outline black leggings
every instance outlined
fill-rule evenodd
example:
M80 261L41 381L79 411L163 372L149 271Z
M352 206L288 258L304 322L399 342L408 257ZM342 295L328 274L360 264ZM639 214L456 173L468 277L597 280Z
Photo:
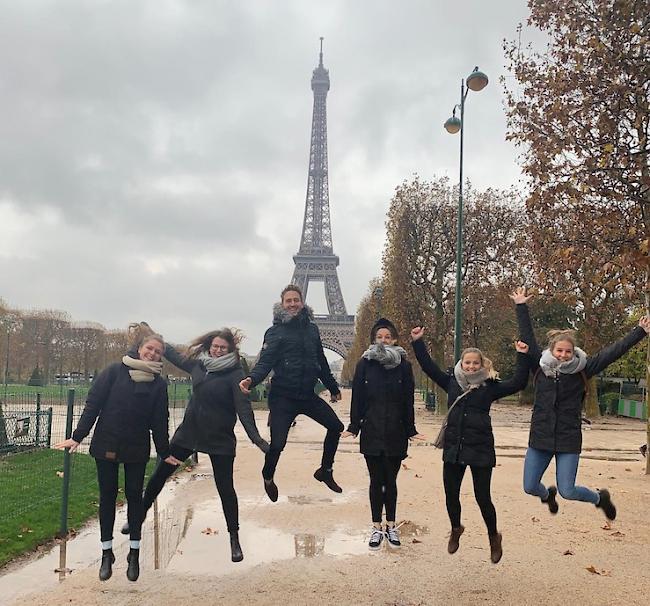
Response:
M323 452L321 466L327 469L332 468L341 433L345 428L330 405L315 394L312 399L308 400L291 399L275 395L271 394L268 401L271 413L270 430L271 437L270 450L266 455L262 474L265 479L273 479L280 455L286 444L289 430L297 415L304 414L325 427L327 431L323 446Z
M397 491L397 477L401 464L401 457L383 455L364 455L370 476L369 496L373 523L382 523L382 511L385 507L386 521L395 521L396 517Z
M475 498L487 527L488 535L495 535L497 531L497 520L496 511L492 502L490 491L492 467L485 467L471 466ZM457 529L461 524L460 490L467 465L449 463L445 462L443 466L443 479L446 497L446 505L452 527Z
M228 531L235 532L239 530L238 519L238 501L233 482L233 475L234 455L223 455L209 454L212 465L214 480L220 497ZM143 519L151 507L155 499L162 490L166 481L179 467L159 461L153 474L147 484L143 500ZM170 447L170 454L179 460L183 461L191 456L194 451L172 443Z
M118 491L119 462L100 459L95 459L99 489L99 513L101 541L108 541L113 539L113 532L115 517L115 510ZM131 540L140 540L143 516L142 491L146 466L146 462L141 463L124 463L125 481L125 494L127 501L127 515L129 524Z

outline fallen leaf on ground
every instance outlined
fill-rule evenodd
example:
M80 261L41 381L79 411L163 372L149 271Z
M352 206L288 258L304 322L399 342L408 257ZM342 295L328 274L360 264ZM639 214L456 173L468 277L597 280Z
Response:
M534 516L531 518L532 522L539 522L540 520Z
M609 521L606 521L604 525L601 528L604 530L611 530L612 528L612 527Z
M410 468L405 464L403 463L401 464L403 469L407 470Z
M573 551L571 550L567 550L562 554L566 556L567 555L575 555Z
M63 478L64 477L64 473L60 471L57 471L56 474L59 478Z
M422 543L422 541L416 538L413 538L412 541L412 543Z
M415 478L421 478L422 476L418 474L415 474Z
M615 531L610 534L610 536L614 536L619 537L625 536L625 534L619 531Z
M219 533L218 532L218 530L208 527L201 531L202 534L210 535Z
M593 574L595 574L601 576L611 576L610 572L606 570L598 570L592 565L588 567L586 567L586 570Z

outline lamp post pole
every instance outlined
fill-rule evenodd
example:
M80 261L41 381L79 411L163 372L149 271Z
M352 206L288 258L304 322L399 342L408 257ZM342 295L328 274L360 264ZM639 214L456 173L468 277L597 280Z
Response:
M466 80L461 80L461 89L460 104L454 107L452 117L445 122L444 127L449 133L454 134L460 132L459 192L457 217L456 252L456 269L454 331L454 363L460 359L462 340L462 264L463 242L463 154L464 132L464 111L465 101L469 90L480 91L488 84L488 77L476 67ZM456 108L460 109L460 120L456 116Z
M466 93L464 85L464 80L461 80L460 127L460 151L459 174L459 196L457 214L456 255L456 270L455 301L454 330L454 363L460 359L461 349L462 319L462 274L461 270L462 262L463 238L463 145L464 123L464 109Z

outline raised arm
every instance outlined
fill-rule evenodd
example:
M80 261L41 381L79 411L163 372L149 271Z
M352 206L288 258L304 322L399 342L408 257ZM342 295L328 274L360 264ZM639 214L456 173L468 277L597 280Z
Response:
M516 307L516 314L518 325L520 339L528 345L529 349L529 355L532 362L532 366L538 365L542 352L535 336L527 304L532 295L525 295L525 288L517 288L510 296L515 303Z
M242 393L239 387L239 382L243 377L243 371L237 374L232 384L232 395L235 405L238 417L247 435L253 444L254 444L264 452L268 452L269 446L268 442L261 437L257 428L251 404L250 399Z
M411 343L417 360L423 371L437 384L446 391L449 385L450 379L449 375L443 372L431 358L422 339L424 329L417 327L411 331L412 342Z
M191 373L193 369L199 362L195 359L191 359L177 351L172 345L166 343L165 346L164 357L172 364L178 368L188 373Z
M510 378L496 383L496 397L500 398L517 393L525 388L527 383L530 372L530 358L526 354L529 348L521 341L517 341L515 346L517 350L516 359L516 365L514 375Z
M626 336L612 344L611 344L592 356L588 357L585 369L585 372L588 377L594 376L603 370L612 363L622 356L644 338L650 330L650 319L646 316L639 321L639 325L631 331Z

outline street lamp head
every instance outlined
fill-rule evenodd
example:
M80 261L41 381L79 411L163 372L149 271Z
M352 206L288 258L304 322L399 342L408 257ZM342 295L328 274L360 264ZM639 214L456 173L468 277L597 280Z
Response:
M451 134L455 134L459 132L462 124L460 119L454 115L444 122L444 127L447 132Z
M479 72L478 65L466 79L466 84L469 89L476 92L480 91L486 87L488 83L488 79L487 75L480 71Z

